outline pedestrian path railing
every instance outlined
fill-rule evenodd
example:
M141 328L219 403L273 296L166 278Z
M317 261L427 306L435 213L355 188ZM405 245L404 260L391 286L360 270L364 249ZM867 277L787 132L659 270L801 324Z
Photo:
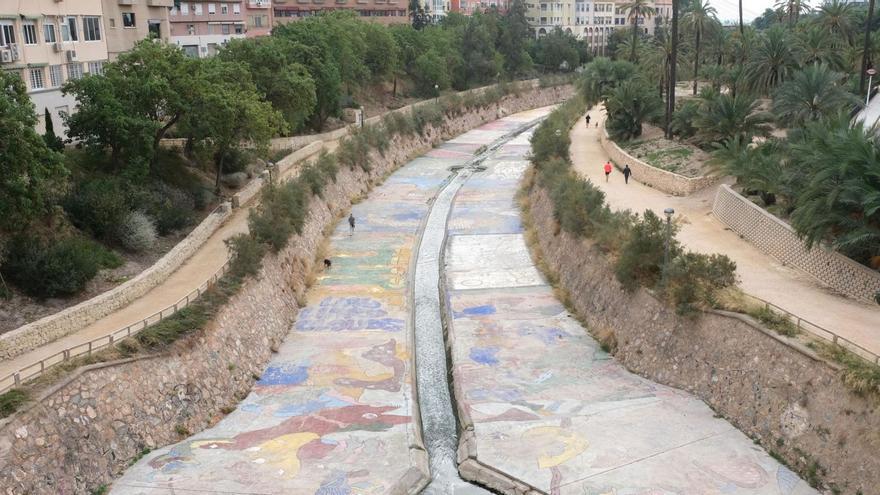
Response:
M844 337L831 330L814 323L786 310L779 306L758 297L743 293L746 298L762 306L769 311L773 311L782 315L792 324L796 326L798 330L818 338L832 344L838 345L849 351L853 354L869 362L876 364L880 364L880 355L879 355Z
M138 321L101 337L66 348L56 353L36 361L0 378L0 394L42 375L56 365L67 362L77 357L90 355L96 352L113 345L124 339L132 336L155 324L168 318L195 301L203 294L211 289L229 269L231 259L228 260L207 280L173 304Z

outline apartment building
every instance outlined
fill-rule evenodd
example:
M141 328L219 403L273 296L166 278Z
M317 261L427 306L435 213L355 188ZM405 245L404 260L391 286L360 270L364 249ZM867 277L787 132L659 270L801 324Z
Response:
M115 60L120 54L131 50L138 41L145 39L158 39L166 42L170 42L170 34L169 11L173 4L173 0L103 0L103 15L107 44L108 53L110 60Z
M364 20L385 24L406 23L410 22L407 11L408 5L408 0L274 0L273 17L275 23L286 23L295 21L302 18L333 10L353 10Z
M215 55L220 48L231 39L247 37L248 23L259 24L258 28L262 31L263 23L269 24L269 19L262 17L266 15L265 9L261 9L255 20L245 4L250 0L238 1L215 1L203 2L184 1L171 8L169 17L170 25L171 42L182 48L188 56L201 58Z
M594 54L604 55L611 35L615 29L628 28L632 24L626 20L626 11L622 7L624 1L568 0L559 0L536 3L527 3L527 19L537 37L544 36L557 27L586 41ZM671 0L659 0L653 6L657 9L660 16L671 15ZM655 21L651 19L639 19L639 25L648 34L654 34Z
M62 116L74 110L75 100L72 96L63 96L60 88L67 80L81 77L86 73L101 73L108 56L108 51L101 0L31 0L25 3L14 0L0 0L0 70L14 72L24 80L39 118L37 129L41 133L45 130L44 109L49 110L57 134L64 136Z
M509 0L451 0L449 4L449 11L460 13L464 15L471 15L475 12L496 9L502 12L506 12L509 4Z

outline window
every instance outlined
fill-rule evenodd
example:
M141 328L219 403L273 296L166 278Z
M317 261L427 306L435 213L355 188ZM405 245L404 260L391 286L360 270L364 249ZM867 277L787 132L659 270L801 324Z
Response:
M149 39L161 39L162 36L161 31L161 21L157 20L149 20L148 25Z
M230 33L230 25L228 24L225 24L221 25L221 33L225 35L229 35Z
M50 87L60 87L64 82L63 78L62 65L51 65L49 67L49 71Z
M44 39L46 43L55 43L57 40L56 35L55 28L54 24L50 23L43 23L44 33Z
M194 11L195 15L202 15L203 13L203 8L202 4L194 4Z
M208 14L216 14L216 5L213 3L208 3L207 6L208 10Z
M254 26L257 27L261 27L264 25L263 22L263 16L255 16L254 19Z
M182 3L180 6L180 11L182 15L188 15L189 13L189 4L187 3Z
M76 17L67 17L61 25L61 35L62 41L78 41L78 35Z
M22 28L24 44L28 45L32 45L37 44L36 26L32 23L22 23Z
M0 25L0 46L7 46L11 44L16 42L14 26L10 23L4 23Z
M89 72L90 74L99 75L103 73L103 62L99 61L88 62Z
M68 80L78 79L82 77L83 73L82 63L68 63L67 68Z
M228 5L224 4L221 4L221 14L228 14Z
M236 14L240 14L241 12L240 8L240 4L236 3L234 4L233 5L233 13Z
M83 17L83 21L84 41L97 41L101 40L100 25L100 17L89 16L87 17Z
M195 25L193 24L187 24L187 33L190 35L195 35Z
M43 67L39 68L33 68L29 70L30 80L30 85L32 90L44 89L44 80Z
M123 12L122 17L123 27L132 28L136 27L135 13L131 12Z
M239 24L238 24L234 26L235 35L236 34L243 34L244 32L244 30L243 25Z
M111 28L115 28L116 26L115 19L111 17L110 19L109 17L109 27Z

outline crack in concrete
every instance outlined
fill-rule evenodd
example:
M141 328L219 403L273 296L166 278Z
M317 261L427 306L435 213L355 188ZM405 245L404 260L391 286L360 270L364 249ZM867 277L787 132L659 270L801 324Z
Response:
M415 273L411 284L415 338L415 369L419 407L424 441L430 459L431 481L422 494L487 494L491 492L463 480L459 475L457 460L459 422L454 411L451 389L451 375L448 369L441 288L443 255L447 234L447 225L455 197L459 190L472 175L482 170L479 164L493 155L501 146L539 123L543 117L527 123L495 140L483 151L452 171L449 179L433 200L418 243Z

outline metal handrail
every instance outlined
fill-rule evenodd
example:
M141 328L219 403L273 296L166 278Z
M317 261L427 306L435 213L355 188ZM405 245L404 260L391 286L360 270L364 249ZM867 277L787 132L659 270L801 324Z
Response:
M0 393L3 393L41 375L53 366L83 355L89 355L134 335L155 324L173 315L193 302L215 285L229 269L231 258L227 258L223 265L206 281L173 304L136 322L90 341L78 344L41 359L14 372L0 378Z
M743 293L743 295L758 302L763 305L766 310L772 309L782 314L799 329L821 339L844 348L851 352L855 355L869 362L880 365L880 355L877 354L830 330L803 318L781 307L763 299L749 294Z

